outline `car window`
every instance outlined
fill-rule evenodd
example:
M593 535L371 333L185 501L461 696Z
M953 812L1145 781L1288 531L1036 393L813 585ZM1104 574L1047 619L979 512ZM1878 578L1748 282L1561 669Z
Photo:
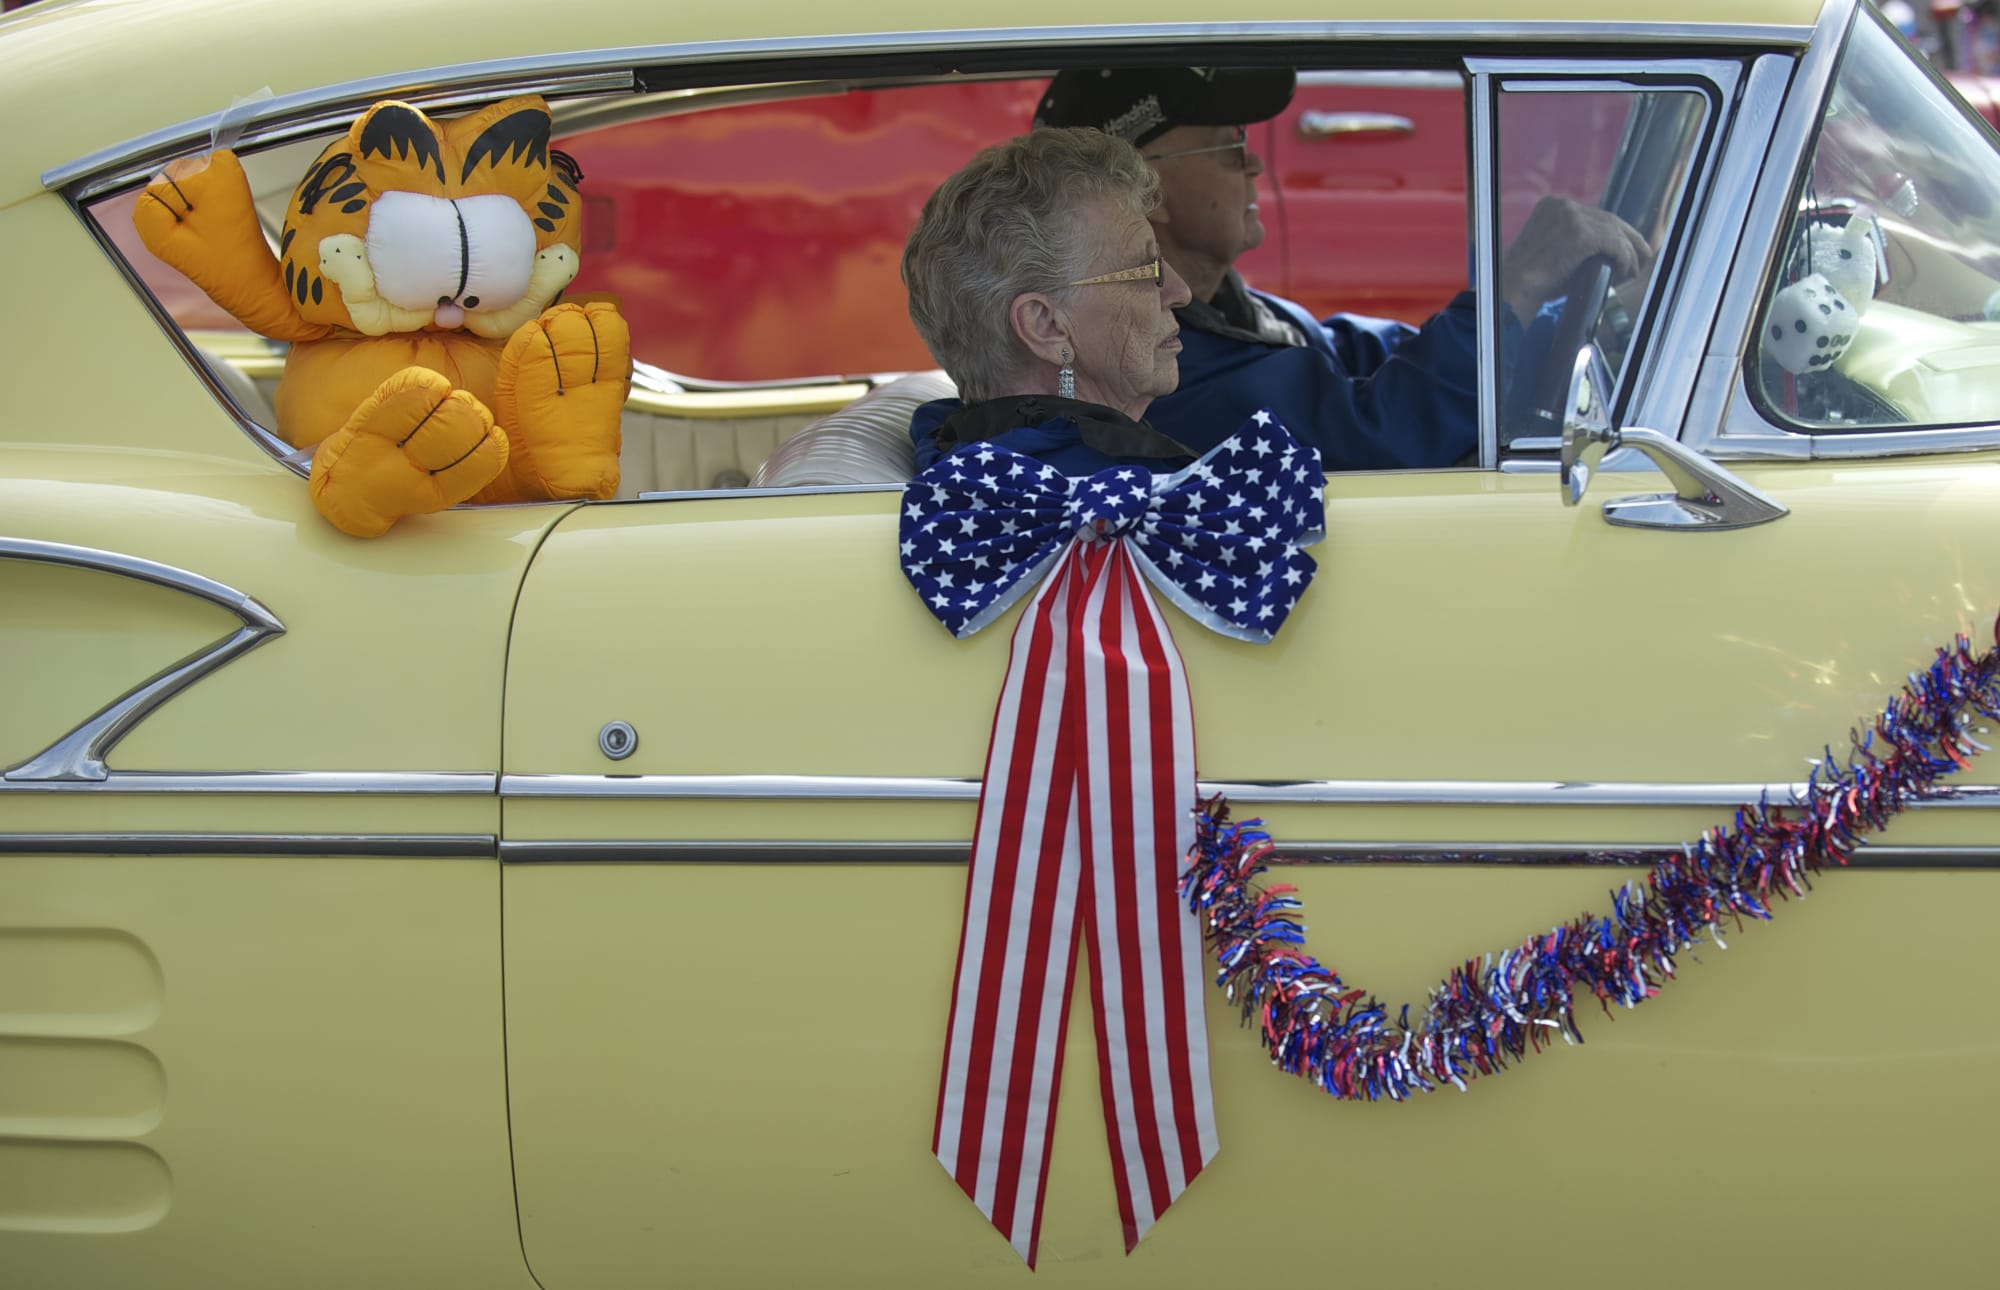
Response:
M637 371L624 422L620 496L771 484L867 483L872 478L767 472L777 453L810 426L837 448L859 427L891 457L907 450L908 404L952 394L909 321L899 266L904 243L929 193L979 149L1024 130L1049 79L1043 74L907 83L755 85L556 99L554 146L578 172L580 272L567 295L614 299L628 323ZM1285 112L1254 127L1267 236L1235 264L1250 285L1297 299L1314 315L1384 315L1420 325L1467 285L1466 82L1458 70L1348 70L1306 74ZM264 446L286 456L292 439L276 414L285 373L289 346L247 330L183 276L148 253L132 227L138 188L92 198L85 211L168 318L185 334L214 391L275 438ZM290 133L239 152L264 240L277 252L290 201L334 133ZM1589 187L1602 188L1609 157L1598 159Z
M1857 22L1834 77L1790 228L1764 295L1757 348L1747 373L1753 396L1768 417L1792 428L1822 433L1992 423L2000 381L2000 162L1994 133L1949 94L1892 33L1866 15Z
M576 159L584 176L583 267L573 290L611 292L632 325L634 357L678 375L712 381L753 381L929 368L933 365L907 316L899 265L905 240L930 192L982 147L1025 131L1044 83L1037 79L852 89L686 111L560 135L555 144Z
M1499 403L1502 442L1551 436L1561 431L1557 408L1583 343L1595 346L1598 382L1611 397L1629 377L1628 359L1659 280L1665 256L1712 113L1708 95L1695 87L1647 87L1618 82L1529 81L1504 84L1496 105L1495 187L1500 304L1511 312ZM1510 267L1546 252L1548 242L1597 212L1624 221L1648 249L1633 273L1622 277L1596 259L1586 260L1566 281L1545 285L1539 305L1509 300ZM1588 209L1582 214L1561 212L1564 203Z

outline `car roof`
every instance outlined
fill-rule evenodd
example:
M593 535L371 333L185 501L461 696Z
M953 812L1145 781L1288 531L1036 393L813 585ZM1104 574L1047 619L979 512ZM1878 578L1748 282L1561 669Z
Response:
M1066 28L1083 36L1124 24L1198 24L1192 35L1244 36L1243 22L1217 23L1214 0L1017 0L976 20L965 9L925 0L864 0L835 7L793 0L569 0L296 0L282 5L260 0L51 0L0 20L0 120L34 124L0 132L0 207L39 188L43 174L153 132L209 116L263 90L280 95L479 62L533 59L568 51L844 36L849 33L953 32ZM1255 11L1254 23L1368 24L1372 32L1434 22L1474 24L1486 31L1522 21L1587 26L1811 26L1823 0L1635 0L1607 9L1600 0L1269 0Z

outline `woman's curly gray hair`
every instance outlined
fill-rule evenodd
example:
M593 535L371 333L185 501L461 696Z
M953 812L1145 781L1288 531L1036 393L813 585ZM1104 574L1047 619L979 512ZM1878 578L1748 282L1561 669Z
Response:
M901 267L912 321L933 357L958 386L962 399L969 404L1003 394L1031 357L1012 329L1009 315L1014 298L1026 292L1062 293L1070 281L1081 276L1094 245L1077 213L1082 206L1107 198L1145 216L1158 204L1159 181L1134 147L1092 128L1043 128L983 150L930 196L906 245Z

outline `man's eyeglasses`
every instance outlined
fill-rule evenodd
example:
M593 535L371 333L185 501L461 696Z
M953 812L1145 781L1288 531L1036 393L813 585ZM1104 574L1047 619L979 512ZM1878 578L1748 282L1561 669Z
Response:
M1233 140L1226 143L1153 154L1142 154L1143 159L1150 161L1160 161L1210 153L1233 152L1238 154L1236 161L1239 166L1247 166L1248 156L1247 130L1239 126Z
M1072 281L1067 286L1078 286L1131 281L1145 281L1159 287L1163 279L1162 260L1157 257L1148 263L1132 268L1107 273Z

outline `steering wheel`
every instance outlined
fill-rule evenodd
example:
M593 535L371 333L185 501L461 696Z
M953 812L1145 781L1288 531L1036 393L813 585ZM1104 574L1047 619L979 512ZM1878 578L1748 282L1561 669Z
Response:
M1515 373L1502 419L1503 442L1527 436L1560 436L1569 386L1574 370L1576 355L1593 334L1610 292L1613 267L1608 257L1593 254L1576 267L1565 280L1558 297L1564 301L1553 323L1550 342L1537 370Z

